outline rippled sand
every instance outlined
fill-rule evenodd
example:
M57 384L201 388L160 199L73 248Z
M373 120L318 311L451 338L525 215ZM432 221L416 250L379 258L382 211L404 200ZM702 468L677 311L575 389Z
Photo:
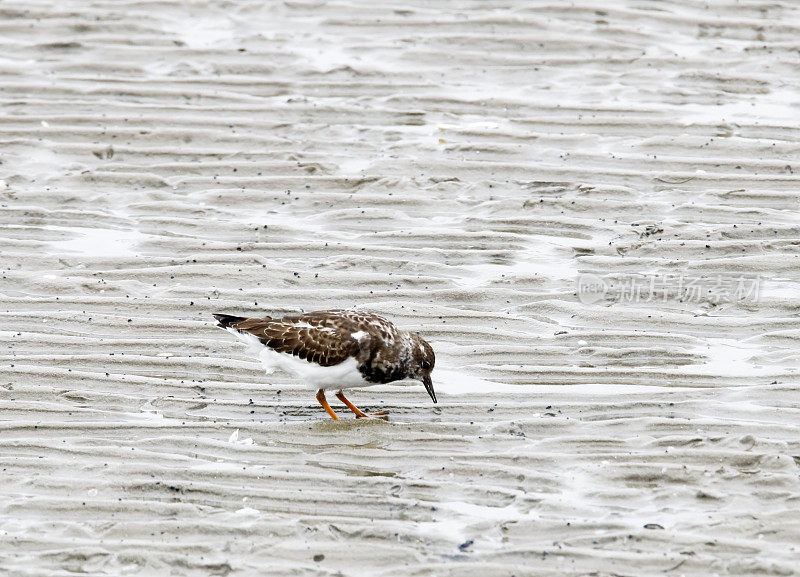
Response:
M300 0L282 2L1 2L0 10L0 234L3 356L0 360L0 573L16 575L344 575L348 576L793 575L800 557L798 381L800 286L798 39L800 12L794 2L680 2L384 4ZM436 407L418 384L371 388L351 395L356 404L391 411L390 422L329 421L310 393L282 375L266 376L230 335L213 327L210 312L281 313L332 307L358 307L422 332L437 349ZM722 278L757 279L759 292L728 299L709 293ZM578 278L601 279L604 294L578 294ZM624 293L631 278L649 288L633 300ZM700 293L686 295L682 283L699 279Z

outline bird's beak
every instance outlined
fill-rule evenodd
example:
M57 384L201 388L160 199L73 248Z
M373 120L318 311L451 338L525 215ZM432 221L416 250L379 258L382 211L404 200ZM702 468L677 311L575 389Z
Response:
M432 399L434 403L437 403L435 392L433 386L432 381L429 375L425 375L421 378L426 390Z

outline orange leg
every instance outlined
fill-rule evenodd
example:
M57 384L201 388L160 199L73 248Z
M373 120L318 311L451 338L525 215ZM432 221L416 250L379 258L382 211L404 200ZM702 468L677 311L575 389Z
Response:
M333 420L339 420L339 418L330 406L325 398L325 394L324 389L320 388L316 394L316 398L319 403L323 407Z
M366 418L384 415L388 412L382 411L376 413L368 414L362 411L350 401L344 397L343 392L340 390L336 395L338 399L342 401L356 416L356 418Z

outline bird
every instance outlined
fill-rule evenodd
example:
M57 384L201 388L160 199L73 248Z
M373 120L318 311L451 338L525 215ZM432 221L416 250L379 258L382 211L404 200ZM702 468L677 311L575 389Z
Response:
M437 403L431 376L435 363L435 354L430 344L417 333L398 329L389 320L371 313L353 310L335 309L288 315L278 318L267 316L259 318L213 313L218 326L232 333L248 345L249 351L257 356L268 374L278 368L301 380L304 384L317 390L316 399L333 420L340 420L325 398L325 390L337 390L336 397L359 418L382 417L387 411L369 414L362 411L344 396L343 389L383 384L405 379L420 380L433 401Z

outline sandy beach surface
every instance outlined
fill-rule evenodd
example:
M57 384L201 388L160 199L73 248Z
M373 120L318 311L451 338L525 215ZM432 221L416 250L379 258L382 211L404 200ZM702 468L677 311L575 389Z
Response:
M794 576L800 559L800 403L797 368L800 357L800 159L800 7L791 1L387 2L307 0L276 2L55 2L0 1L0 481L0 574L10 575L596 576ZM348 306L375 312L422 333L437 349L436 406L417 382L363 389L350 396L360 406L391 411L390 421L330 421L309 392L284 374L266 375L229 334L214 327L209 313L279 314Z

